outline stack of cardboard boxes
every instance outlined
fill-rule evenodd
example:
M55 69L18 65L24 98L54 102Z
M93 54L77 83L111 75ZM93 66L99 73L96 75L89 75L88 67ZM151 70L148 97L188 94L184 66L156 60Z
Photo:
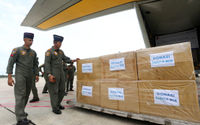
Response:
M100 60L102 65L102 69L103 73L102 72L101 89L101 93L100 91L101 98L101 102L100 106L102 107L109 108L117 110L127 111L132 112L139 113L139 103L137 81L138 77L137 75L136 56L136 52L131 51L133 52L128 52L124 53L114 54L100 57Z
M89 59L86 59L78 61L77 66L77 101L82 103L89 104L97 106L100 106L100 82L102 78L102 66L100 60L100 58L93 58Z
M96 58L80 60L77 65L78 69L77 84L77 102L94 105L106 108L129 112L153 115L185 120L200 122L200 115L196 85L195 80L194 70L190 44L188 41L187 43L183 43L158 47L139 50L135 52L130 52L108 55Z

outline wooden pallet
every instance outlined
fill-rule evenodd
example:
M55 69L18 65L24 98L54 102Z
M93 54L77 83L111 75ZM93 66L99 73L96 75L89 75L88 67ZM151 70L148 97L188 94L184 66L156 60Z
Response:
M151 122L154 123L165 125L200 125L200 123L196 123L187 121L179 120L170 118L166 118L157 116L154 116L142 114L133 113L121 111L115 110L104 108L97 106L95 106L87 104L80 103L76 102L75 105L77 107L79 107L87 109L105 113L119 116L124 117L125 117L138 120Z

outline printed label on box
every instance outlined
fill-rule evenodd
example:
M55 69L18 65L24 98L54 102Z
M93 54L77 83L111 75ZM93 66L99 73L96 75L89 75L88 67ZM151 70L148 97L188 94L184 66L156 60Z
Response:
M180 106L179 99L179 94L178 90L168 90L154 89L154 103L157 104L167 105L174 106Z
M111 100L124 100L124 89L122 88L108 88L108 93L110 101Z
M92 97L92 88L94 87L90 86L82 86L82 95L84 96L88 96Z
M125 70L125 63L124 58L119 58L117 59L110 59L109 61L110 67L110 71L124 70Z
M92 73L93 71L92 63L85 63L87 64L82 64L82 73Z
M175 66L174 55L173 56L173 51L169 51L171 52L158 53L154 54L150 54L150 59L151 67L162 67Z

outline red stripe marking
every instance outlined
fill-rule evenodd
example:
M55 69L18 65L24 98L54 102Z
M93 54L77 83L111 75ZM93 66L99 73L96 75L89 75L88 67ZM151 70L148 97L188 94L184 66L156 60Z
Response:
M26 108L37 107L52 107L50 106L35 106L27 105Z
M63 99L63 101L72 101L72 99Z
M46 102L50 102L50 100L46 100L48 101L42 101L34 102L31 104L35 103ZM65 101L72 101L72 99L63 99L62 102Z
M4 98L7 99L9 98L12 99L16 97L0 97L0 98Z
M52 106L35 106L27 105L26 108L37 107L45 107L50 108ZM14 108L16 106L14 105L0 105L0 107L5 107ZM64 105L64 107L68 108L73 107L73 105Z
M10 105L14 104L15 105L14 101L13 103L4 103L1 105L9 105L12 104Z
M32 104L36 103L45 102L50 102L48 99L47 101L43 101L33 102ZM72 99L63 99L62 102L65 101L72 101ZM11 104L15 104L15 102L11 102L7 103L3 103L7 105L8 103L8 105Z
M1 106L0 107L15 107L15 102L10 102L8 103L1 104L3 105ZM48 105L46 106L38 106L30 105L26 105L27 108L34 107L52 107ZM47 101L40 101L32 103L32 104L36 103L35 104L37 103L44 102L51 102L49 100ZM72 99L64 99L61 101L72 101ZM64 105L64 107L73 107L73 105ZM30 103L29 102L29 104L30 104Z

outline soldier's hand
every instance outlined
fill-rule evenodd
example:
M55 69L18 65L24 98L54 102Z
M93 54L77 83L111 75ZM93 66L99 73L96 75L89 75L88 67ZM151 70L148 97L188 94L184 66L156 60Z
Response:
M81 59L77 58L74 60L71 61L73 62L75 62Z
M12 77L8 77L8 84L9 86L13 86L14 84L14 79L13 81Z
M38 82L39 80L39 76L36 76L35 81Z
M52 75L49 76L49 81L53 83L57 81L56 80L54 76Z

